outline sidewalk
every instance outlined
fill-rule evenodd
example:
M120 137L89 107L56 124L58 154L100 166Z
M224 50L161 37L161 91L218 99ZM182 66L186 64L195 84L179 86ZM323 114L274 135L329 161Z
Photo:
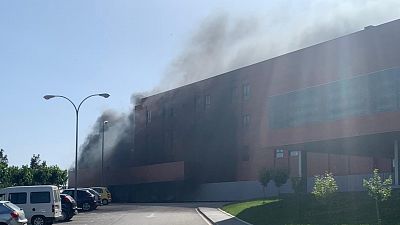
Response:
M220 225L252 225L250 224L245 222L221 210L216 208L198 207L200 208L197 208L200 214L206 218L211 224Z

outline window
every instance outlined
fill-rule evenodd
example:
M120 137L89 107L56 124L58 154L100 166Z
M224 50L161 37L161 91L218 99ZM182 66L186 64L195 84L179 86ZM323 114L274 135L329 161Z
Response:
M299 151L290 151L290 156L294 157L299 156Z
M9 196L9 201L15 204L26 204L27 202L27 193L25 192L21 193L10 193Z
M30 195L30 203L34 204L43 203L50 203L50 192L31 192Z
M246 100L250 98L250 85L248 84L244 84L243 87L243 99Z
M0 214L7 214L11 212L11 209L10 209L2 204L0 204Z
M205 105L206 107L211 105L211 96L210 95L206 95L205 98Z
M146 110L146 121L147 125L149 123L151 123L152 118L151 117L152 115L151 110Z
M5 201L6 199L5 198L5 194L0 194L0 201Z
M243 127L248 127L250 124L250 115L247 114L243 116Z
M284 158L284 150L278 149L280 150L276 150L276 158Z

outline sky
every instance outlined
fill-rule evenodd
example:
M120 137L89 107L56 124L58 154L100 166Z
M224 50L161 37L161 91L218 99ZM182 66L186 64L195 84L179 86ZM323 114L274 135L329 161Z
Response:
M337 18L342 19L351 14L354 7L361 3L364 11L357 11L360 18L352 26L348 26L348 20L340 24L343 28L338 34L344 34L362 29L371 23L378 24L395 19L399 12L395 10L395 1L355 0L353 5L346 4L336 5L335 1L289 0L257 0L251 1L217 0L188 1L176 0L154 0L142 1L120 0L107 1L103 0L66 0L62 1L46 0L37 1L7 0L0 2L0 148L4 149L12 165L28 164L32 154L40 154L42 159L52 165L56 164L65 169L73 164L75 152L75 117L73 108L70 103L63 99L43 100L45 94L55 94L67 96L76 103L91 94L107 92L111 95L108 99L94 97L85 102L80 110L79 133L79 141L81 145L101 112L111 109L120 112L132 111L131 94L150 91L171 79L165 76L175 70L176 60L185 55L193 37L204 28L205 21L224 15L228 15L228 20L240 18L238 24L244 17L250 31L260 27L269 27L271 34L286 34L291 33L295 24L298 28L299 18L307 18L306 22L320 20L332 25ZM240 45L256 44L266 51L272 46L263 44L264 39L247 38L245 43L241 40ZM293 45L293 38L274 36L283 46L303 47L300 45ZM236 65L249 64L274 55L258 55ZM232 69L228 64L220 69L204 71L210 75ZM310 36L317 36L305 30L311 23L305 23L306 27L296 32ZM333 37L321 35L322 37L304 43L310 44ZM330 4L334 4L339 14L330 14ZM292 49L285 47L272 53L279 54ZM284 21L298 21L289 23L293 27L285 27ZM261 28L263 36L270 36L267 30Z

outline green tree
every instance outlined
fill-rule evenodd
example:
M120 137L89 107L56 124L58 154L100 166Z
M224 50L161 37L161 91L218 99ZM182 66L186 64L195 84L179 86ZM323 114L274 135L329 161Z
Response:
M25 165L20 168L16 166L13 166L9 167L10 179L10 185L12 186L31 185L33 184L32 179L32 173L30 167L29 167L26 165Z
M33 154L32 158L31 156L30 164L30 168L32 169L36 169L40 167L41 165L41 163L40 154L37 155Z
M286 183L289 177L288 172L286 170L278 169L273 172L273 177L272 179L274 180L275 184L278 188L278 193L280 196L280 189L282 185Z
M10 178L8 168L8 159L6 154L5 156L5 153L3 149L0 149L0 188L3 188L9 186L9 180Z
M327 205L327 206L329 217L331 217L330 213L331 203L334 196L338 189L338 187L335 179L334 178L332 173L325 172L325 174L323 175L319 175L315 176L315 182L312 193L316 198Z
M263 187L264 200L266 197L266 191L268 184L272 179L272 176L270 171L265 169L261 171L260 170L259 177L259 181L260 183Z
M57 166L49 166L48 169L49 173L48 184L60 186L64 186L66 184L68 177L68 175L67 170L62 170Z
M379 174L379 170L378 169L374 169L373 171L373 175L370 179L366 180L365 178L363 181L363 187L367 189L368 193L375 201L376 214L377 216L378 224L381 224L379 205L379 201L380 202L387 200L391 197L391 189L392 181L391 176L383 181Z

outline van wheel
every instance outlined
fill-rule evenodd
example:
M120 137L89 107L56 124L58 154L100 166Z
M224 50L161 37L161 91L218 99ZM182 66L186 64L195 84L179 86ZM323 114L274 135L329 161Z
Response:
M83 203L82 208L84 211L89 211L91 208L90 204L88 203Z
M103 205L108 205L108 200L107 199L103 199L102 202Z
M45 222L45 218L42 216L36 216L32 218L31 221L32 225L43 225L47 224Z

